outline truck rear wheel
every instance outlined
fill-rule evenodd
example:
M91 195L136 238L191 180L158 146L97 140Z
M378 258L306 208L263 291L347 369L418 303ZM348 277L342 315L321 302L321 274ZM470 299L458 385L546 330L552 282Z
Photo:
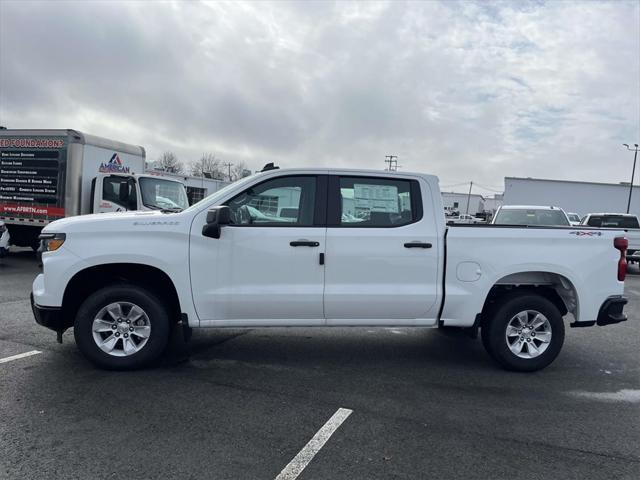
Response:
M562 316L557 307L550 301L542 296L531 293L521 293L508 296L501 301L501 305L494 309L481 329L482 341L487 352L503 367L508 370L529 372L539 370L550 364L558 355L563 345L565 332Z
M91 294L79 308L74 325L74 336L79 349L88 359L101 368L117 370L135 369L146 366L161 355L167 344L170 330L168 314L164 304L153 293L134 285L121 284L106 287Z

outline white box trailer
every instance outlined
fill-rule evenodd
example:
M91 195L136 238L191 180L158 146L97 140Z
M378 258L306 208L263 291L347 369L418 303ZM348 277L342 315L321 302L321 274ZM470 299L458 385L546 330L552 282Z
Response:
M145 174L145 149L141 147L90 135L74 130L5 129L0 131L0 220L4 221L9 231L12 245L37 247L39 233L44 226L53 221L65 217L93 213L133 210L172 209L182 209L188 206L184 185L177 179Z

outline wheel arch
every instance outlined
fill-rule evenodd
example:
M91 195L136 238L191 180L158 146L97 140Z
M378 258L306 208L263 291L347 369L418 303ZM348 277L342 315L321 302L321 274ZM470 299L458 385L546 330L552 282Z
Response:
M563 316L570 312L577 319L579 312L579 300L575 284L566 276L555 272L543 271L524 271L505 275L494 283L486 296L480 316L480 324L489 317L488 313L497 305L501 298L514 292L531 293L539 295L551 301L559 310Z
M90 295L101 288L120 283L127 283L134 284L147 289L156 294L165 304L169 310L170 318L177 322L180 318L181 308L177 290L169 275L158 267L137 263L108 263L88 267L76 273L67 284L63 295L62 306L63 317L67 319L68 327L72 326L78 310L83 301Z

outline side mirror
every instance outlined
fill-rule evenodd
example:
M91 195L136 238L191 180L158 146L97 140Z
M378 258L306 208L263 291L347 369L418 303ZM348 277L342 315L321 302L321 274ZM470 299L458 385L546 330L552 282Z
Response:
M219 239L221 234L221 226L231 224L231 209L227 206L218 206L210 209L207 214L206 223L203 227L202 232L202 236Z
M227 225L231 223L231 209L227 206L216 206L209 209L207 214L206 223L209 224L216 223L220 225Z

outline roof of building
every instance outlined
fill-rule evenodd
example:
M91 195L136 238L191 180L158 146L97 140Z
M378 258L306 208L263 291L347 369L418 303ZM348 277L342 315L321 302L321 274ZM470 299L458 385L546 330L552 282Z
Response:
M444 195L457 195L467 197L470 195L468 193L456 192L451 192L441 191L441 194ZM484 198L486 198L479 194L473 194L473 193L469 196L474 197L476 197L484 199Z
M561 183L582 184L586 184L604 186L610 186L623 187L628 188L630 183L607 183L599 182L583 181L571 180L551 179L547 179L528 177L505 177L505 185L508 180L520 180L525 181L548 182Z

